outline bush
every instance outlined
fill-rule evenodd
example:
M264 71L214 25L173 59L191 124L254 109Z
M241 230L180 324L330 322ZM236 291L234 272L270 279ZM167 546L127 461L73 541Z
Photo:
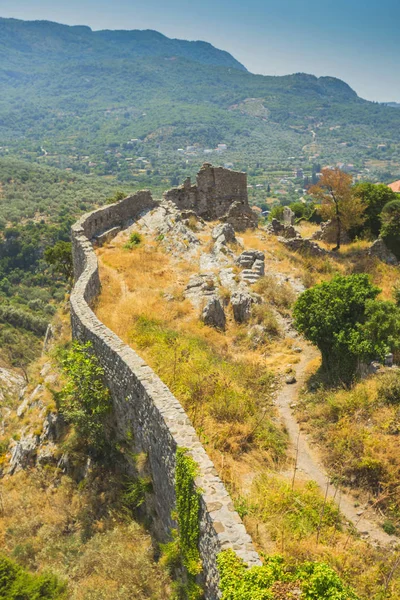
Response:
M140 245L142 241L142 235L137 232L133 232L130 236L128 241L124 246L125 249L132 249Z
M103 449L106 444L105 431L105 420L111 410L111 395L104 381L104 371L98 361L97 357L90 353L91 343L82 344L74 342L71 349L64 353L61 358L62 369L67 379L66 383L62 390L57 396L60 410L68 421L73 424L79 436L84 443L97 450Z
M363 273L347 276L335 276L331 281L319 284L301 294L294 306L294 324L298 331L319 348L322 356L322 369L331 380L349 383L354 377L361 362L367 362L378 357L383 359L387 352L398 348L400 332L400 310L394 303L375 300L381 290L371 284L369 277Z
M273 591L277 589L276 584L281 582L286 584L295 583L297 588L301 589L301 597L305 600L357 600L356 594L342 582L339 576L326 563L306 562L296 567L289 567L281 556L277 555L267 557L264 565L247 568L241 559L236 556L233 550L225 550L218 555L217 559L221 580L220 586L222 593L222 600L272 600L276 597Z
M50 574L32 575L28 573L15 563L4 556L0 556L0 596L1 600L57 600L66 599L66 585L58 580L56 576Z
M385 374L379 378L378 389L378 395L386 404L395 405L400 405L400 373L397 371L392 371Z

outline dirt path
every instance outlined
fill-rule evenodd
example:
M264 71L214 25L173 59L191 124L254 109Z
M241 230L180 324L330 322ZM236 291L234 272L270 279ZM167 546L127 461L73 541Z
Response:
M377 516L370 507L360 506L354 507L355 500L349 495L337 490L334 486L329 483L330 479L318 456L317 451L309 445L305 433L301 431L292 410L291 405L297 402L300 390L304 384L307 364L317 356L316 350L309 346L305 345L296 369L296 383L291 385L285 384L274 402L291 439L293 457L297 454L297 460L296 479L303 480L313 480L318 484L323 494L334 500L347 520L351 521L355 528L373 543L380 544L392 544L396 542L396 538L385 533L379 525Z

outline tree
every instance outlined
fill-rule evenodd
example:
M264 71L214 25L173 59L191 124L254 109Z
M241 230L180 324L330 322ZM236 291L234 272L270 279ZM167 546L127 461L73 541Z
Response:
M400 199L396 199L386 204L381 214L382 227L381 228L381 236L387 246L395 255L400 260Z
M336 276L331 281L319 284L301 294L294 306L294 323L298 331L320 349L322 358L322 369L331 381L339 381L350 383L354 377L361 362L365 362L378 358L383 359L388 351L396 349L400 344L400 309L393 303L376 300L381 290L372 284L368 275L358 274L349 276Z
M44 253L44 257L47 263L55 267L58 272L69 281L72 279L73 273L72 246L70 242L59 241L54 246L46 248Z
M339 250L341 245L341 235L343 230L349 231L352 228L361 225L363 221L364 206L360 198L354 198L352 194L352 176L337 168L333 169L323 169L319 182L310 188L309 193L321 202L320 212L324 219L332 219L336 226L336 247L332 250Z
M364 217L365 215L365 221L363 225L363 229L367 229L376 237L378 236L381 228L381 213L385 205L389 202L396 199L396 193L392 191L389 187L383 184L363 183L353 186L353 197L361 200L365 208ZM361 232L360 228L354 232L357 234Z

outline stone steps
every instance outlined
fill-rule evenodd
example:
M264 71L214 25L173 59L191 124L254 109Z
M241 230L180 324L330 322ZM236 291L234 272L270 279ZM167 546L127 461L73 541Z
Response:
M260 279L261 275L255 271L248 269L244 269L241 274L242 280L246 282L251 284L254 283Z

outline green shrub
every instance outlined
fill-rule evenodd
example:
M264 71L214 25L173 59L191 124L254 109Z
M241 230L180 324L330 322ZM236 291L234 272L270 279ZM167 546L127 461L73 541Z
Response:
M61 356L62 369L66 377L66 382L62 390L56 397L60 410L68 421L73 424L81 441L94 449L100 450L106 446L105 421L111 410L111 395L104 381L104 371L95 355L91 354L91 342L81 344L75 341L71 348Z
M32 575L24 570L11 560L4 556L0 556L0 600L59 600L66 599L66 585L58 580L56 576L50 574Z
M336 275L331 281L318 284L302 293L294 305L294 324L298 331L319 348L322 356L322 369L331 381L341 381L348 384L354 377L361 361L367 362L377 357L383 359L389 350L394 350L399 346L400 328L400 310L394 303L376 300L380 290L372 284L367 274L356 274L347 276Z
M248 568L243 562L232 550L225 550L218 555L217 560L220 576L220 588L222 592L222 600L273 600L278 597L273 593L277 583L295 584L296 589L301 591L301 598L305 600L358 600L356 594L344 584L338 575L326 563L306 562L296 567L291 567L285 564L283 557L276 555L268 557L263 566L255 566Z
M379 378L378 387L378 393L379 397L386 403L392 405L400 405L400 373L397 371L391 371L386 373Z
M124 246L125 249L132 249L136 247L141 244L143 238L142 238L141 234L137 232L133 232L130 236L128 241Z

